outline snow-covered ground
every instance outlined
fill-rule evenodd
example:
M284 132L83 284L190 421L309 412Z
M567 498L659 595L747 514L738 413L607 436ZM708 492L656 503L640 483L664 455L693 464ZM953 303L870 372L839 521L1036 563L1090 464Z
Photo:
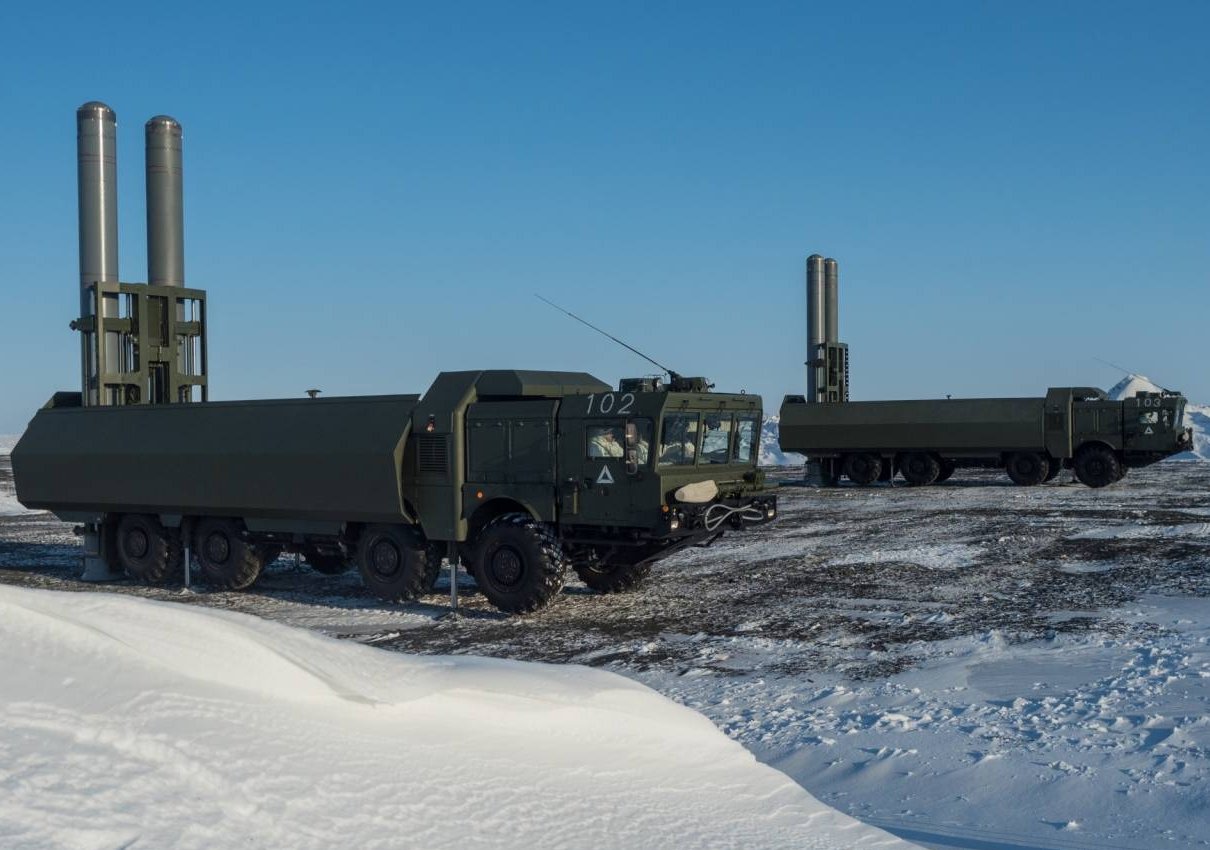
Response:
M822 805L782 773L762 764L700 716L623 677L589 668L470 658L416 657L338 641L245 615L105 594L76 594L0 586L0 845L6 848L186 848L565 847L908 848L908 844Z
M626 676L706 716L761 762L785 772L825 805L935 850L1188 850L1210 846L1210 464L1171 462L1133 471L1125 480L1101 491L1070 484L1069 473L1047 487L1011 487L1000 473L963 470L943 486L782 490L779 521L749 534L667 558L640 591L619 596L599 596L572 581L562 599L538 616L503 618L476 595L465 595L461 618L444 618L447 601L440 594L409 605L380 605L364 595L355 574L319 576L280 560L250 593L182 592L123 584L81 586L75 579L78 546L68 527L43 514L0 517L0 585L98 591L185 604L169 611L155 628L171 631L172 611L192 606L232 610L405 654L472 655L592 666ZM6 459L0 458L0 487L6 486ZM0 780L0 808L11 787ZM273 725L253 725L248 739Z

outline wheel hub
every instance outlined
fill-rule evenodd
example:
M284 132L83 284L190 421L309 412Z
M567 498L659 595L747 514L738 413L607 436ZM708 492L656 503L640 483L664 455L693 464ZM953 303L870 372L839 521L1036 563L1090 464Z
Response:
M520 581L523 571L523 563L518 553L510 547L501 547L491 556L490 565L492 577L496 583L505 586L514 586Z
M372 548L372 564L375 572L383 577L392 577L399 571L401 560L398 549L391 543L387 541L381 541Z
M126 549L130 556L137 559L145 557L150 549L149 542L146 532L142 529L133 529L127 533L126 540Z
M224 563L229 559L231 551L231 547L226 535L217 532L209 535L206 541L205 550L206 556L211 563L220 564Z

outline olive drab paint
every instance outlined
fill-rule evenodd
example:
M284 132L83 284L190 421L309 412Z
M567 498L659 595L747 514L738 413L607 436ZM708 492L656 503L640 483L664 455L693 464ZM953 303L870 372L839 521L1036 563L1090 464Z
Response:
M1061 468L1072 468L1077 478L1091 486L1103 486L1119 479L1127 468L1147 465L1191 448L1193 432L1182 424L1186 401L1178 392L1142 393L1131 399L1112 401L1100 389L1081 387L1051 388L1045 397L881 401L849 402L849 366L847 345L839 342L838 263L814 253L807 261L808 375L806 395L786 395L780 409L780 449L807 456L807 482L828 485L844 476L860 484L889 479L898 473L915 485L946 479L958 467L1003 467L1017 484L1034 484L1053 479Z

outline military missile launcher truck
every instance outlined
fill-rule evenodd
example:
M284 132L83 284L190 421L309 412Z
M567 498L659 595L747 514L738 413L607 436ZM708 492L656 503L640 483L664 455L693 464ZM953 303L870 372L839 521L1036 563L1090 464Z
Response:
M780 411L780 444L783 450L805 454L820 465L824 483L835 483L841 475L858 484L870 484L898 472L909 485L926 485L948 479L958 467L1003 467L1014 484L1029 486L1053 480L1063 468L1072 468L1078 480L1091 487L1103 487L1122 479L1128 468L1145 466L1191 447L1192 432L1182 424L1186 400L1177 393L1143 393L1117 402L1097 388L1051 388L1045 397L881 401L808 404L803 396L786 396Z
M384 600L406 600L431 590L444 554L462 557L488 601L506 612L528 612L545 605L561 588L567 564L594 590L627 590L646 576L653 562L687 546L708 544L725 531L772 520L777 504L756 467L762 410L758 395L711 393L702 379L626 379L616 390L585 373L490 370L442 373L423 396L411 395L82 407L80 393L59 393L36 415L11 455L17 496L24 505L99 529L100 556L138 579L159 584L180 573L184 547L191 548L204 577L213 585L238 590L255 582L265 564L285 550L300 551L320 572L335 572L355 560L368 589Z
M1176 392L1140 393L1130 399L1110 400L1102 390L1082 387L1051 388L1044 397L874 401L849 401L849 351L838 335L838 263L814 254L807 261L807 395L786 395L780 410L780 449L807 455L807 478L826 486L835 484L842 475L859 485L892 479L897 472L912 486L947 480L958 467L1000 467L1019 485L1033 485L1054 479L1062 468L1072 468L1077 478L1090 487L1102 487L1120 480L1128 468L1144 466L1192 447L1192 430L1182 425L1186 399Z

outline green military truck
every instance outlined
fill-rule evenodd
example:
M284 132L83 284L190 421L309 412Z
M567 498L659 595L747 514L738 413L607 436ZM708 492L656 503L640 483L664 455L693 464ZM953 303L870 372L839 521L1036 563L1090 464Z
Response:
M900 474L910 485L926 485L945 480L959 467L1003 467L1014 484L1029 486L1052 480L1062 468L1071 468L1079 480L1090 487L1103 487L1122 479L1128 468L1145 466L1192 447L1192 431L1183 424L1186 399L1177 392L1139 393L1130 399L1112 400L1096 388L1050 388L1045 397L808 403L803 395L787 395L780 409L780 448L802 454L819 463L824 483L835 484L841 475L862 486Z
M461 557L489 602L507 612L529 612L544 606L561 588L569 564L591 588L606 592L630 589L646 576L653 562L687 546L708 544L725 531L771 520L777 505L756 465L762 410L758 395L711 393L703 379L625 379L617 390L585 373L488 370L441 373L424 395L408 395L83 407L79 393L59 393L37 414L11 454L17 495L23 504L100 531L97 555L137 579L160 584L178 575L188 547L211 585L244 589L283 551L299 552L320 572L337 572L355 561L368 588L382 600L409 600L432 589L443 556Z

